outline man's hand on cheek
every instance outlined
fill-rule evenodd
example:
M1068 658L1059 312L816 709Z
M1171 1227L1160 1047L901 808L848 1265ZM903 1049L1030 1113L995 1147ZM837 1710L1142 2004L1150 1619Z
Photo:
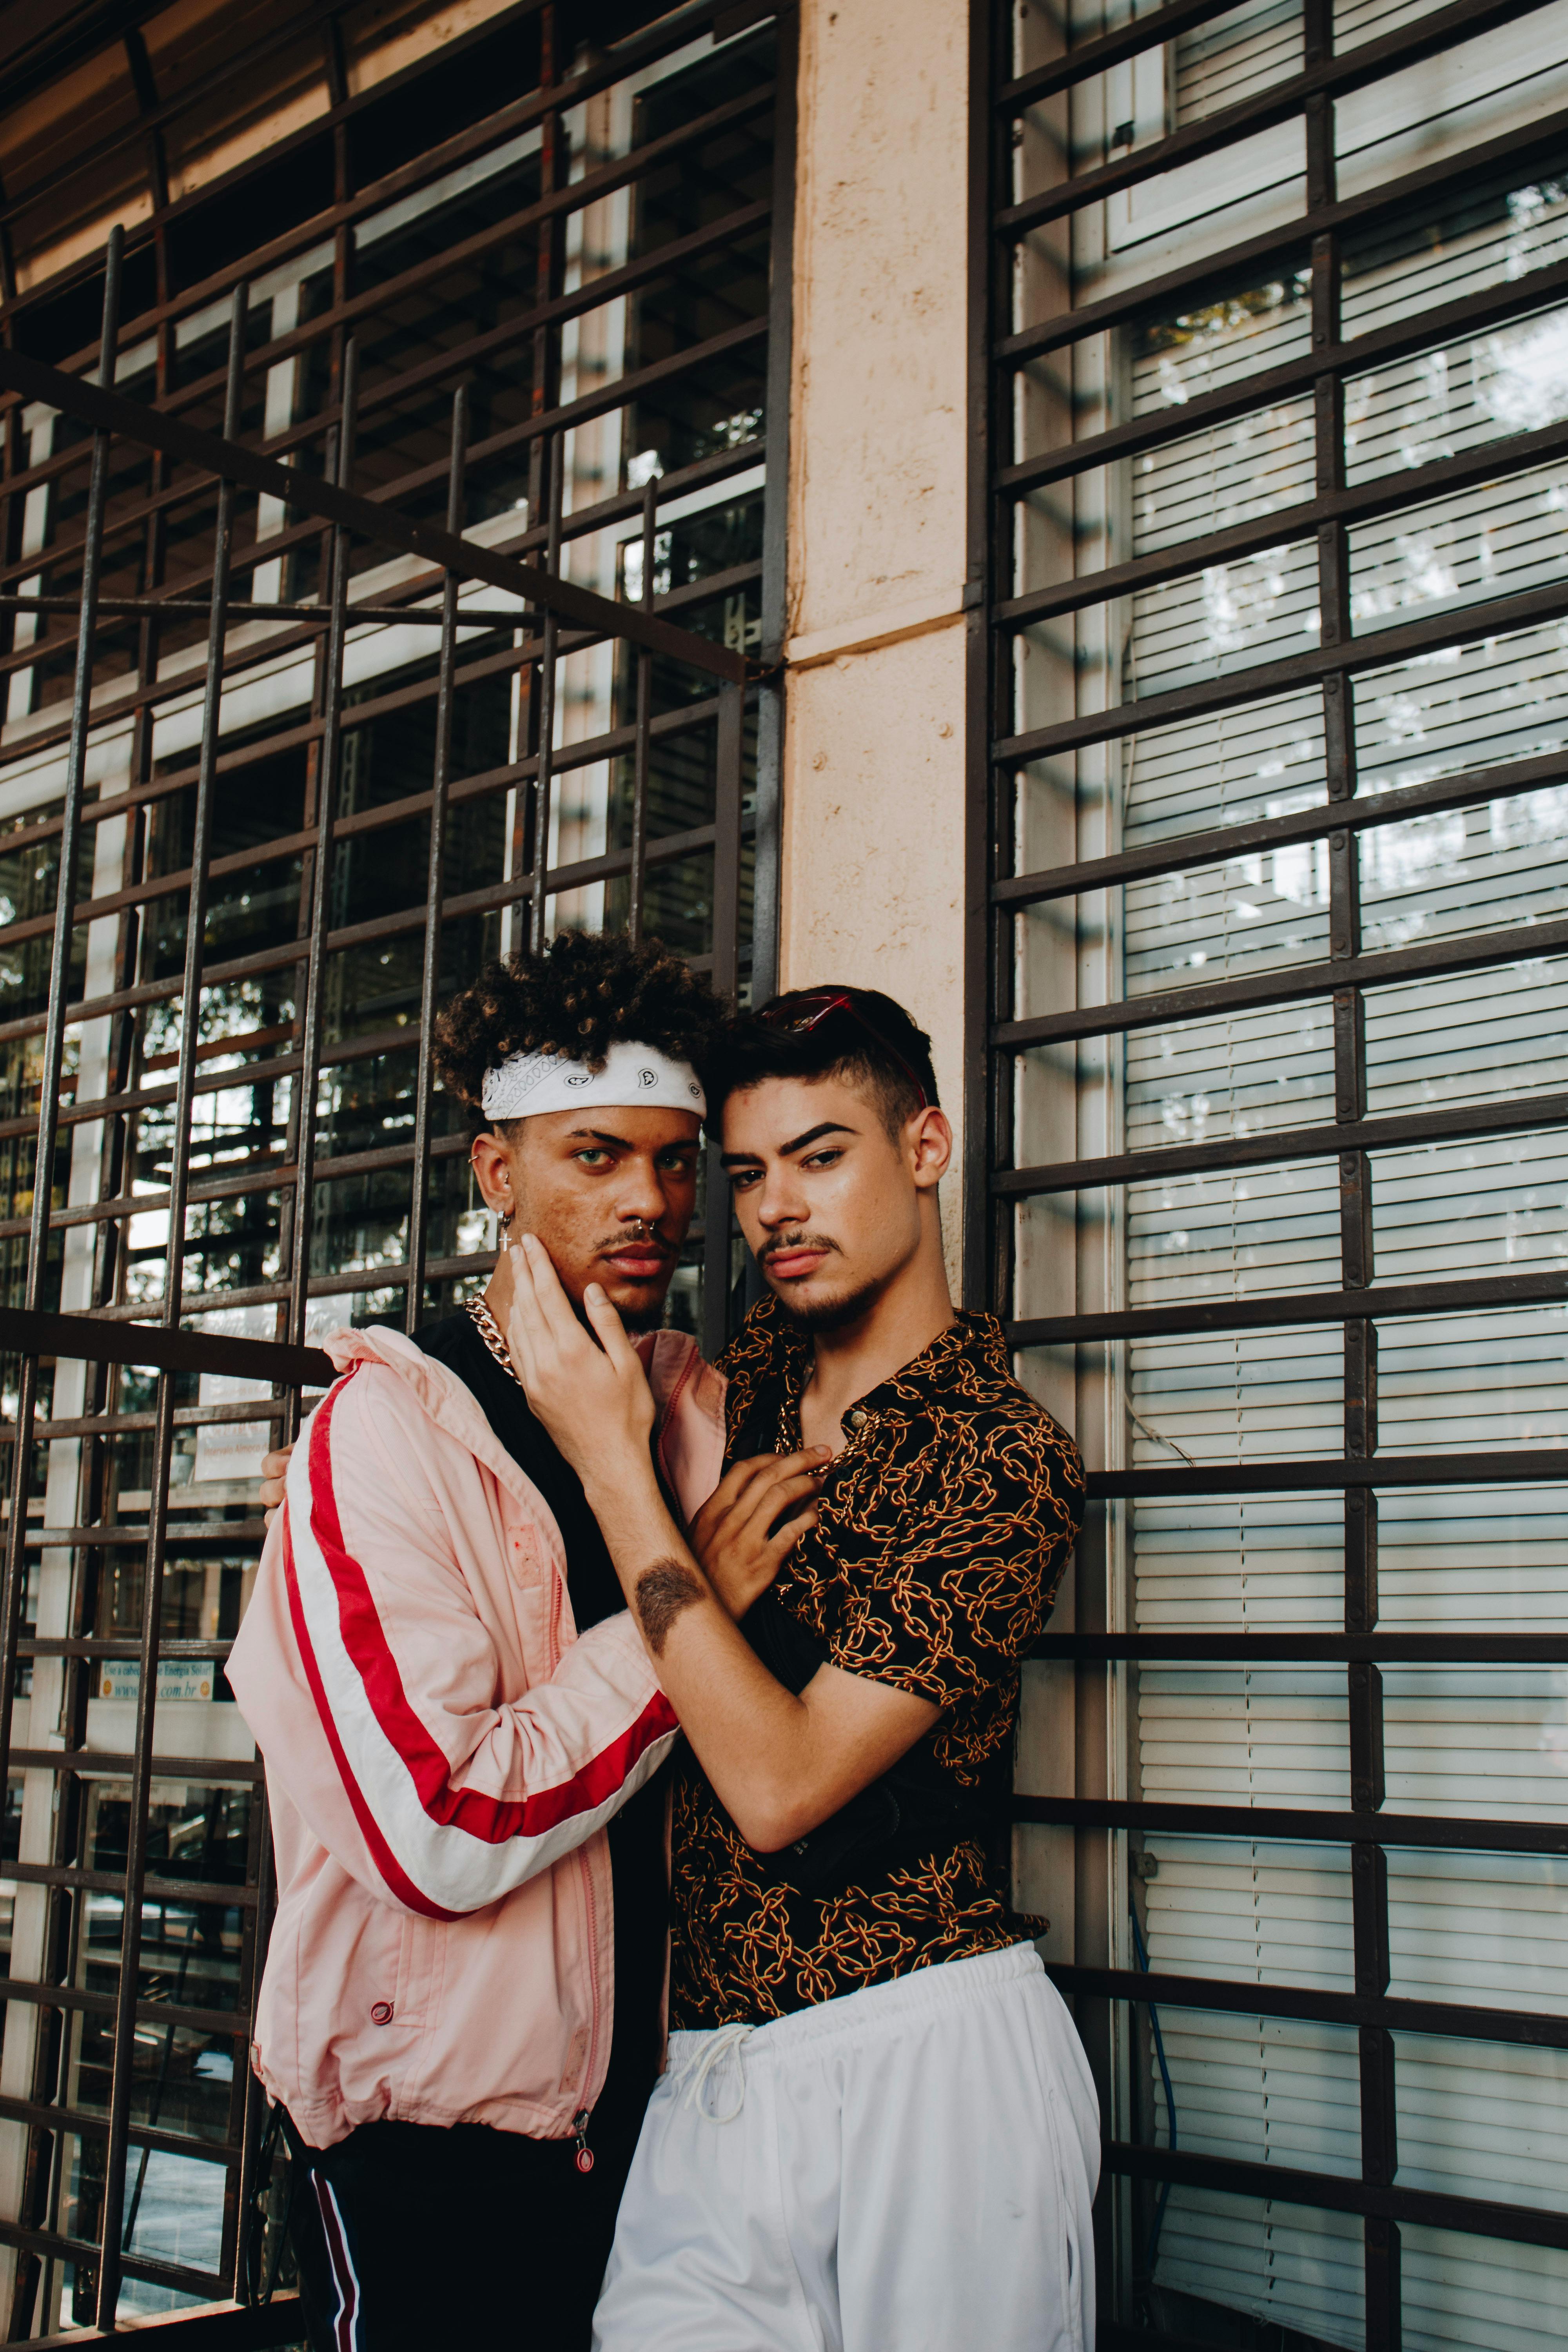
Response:
M763 1455L733 1465L696 1516L689 1533L692 1549L728 1613L737 1623L774 1579L801 1536L816 1523L816 1500L830 1455L826 1446L786 1456Z
M565 1457L585 1480L615 1478L637 1465L652 1475L647 1451L655 1407L641 1364L613 1305L599 1284L589 1285L583 1302L586 1324L579 1320L546 1251L533 1235L525 1235L510 1253L514 1296L507 1328L508 1346L531 1406Z

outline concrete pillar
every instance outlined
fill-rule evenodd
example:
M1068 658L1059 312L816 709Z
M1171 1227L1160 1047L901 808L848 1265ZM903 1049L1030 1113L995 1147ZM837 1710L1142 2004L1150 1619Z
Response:
M961 600L965 577L968 8L958 0L803 0L800 18L780 964L783 987L837 982L879 988L901 1001L932 1036L939 1091L956 1127L962 1105L964 637ZM957 1169L943 1186L943 1230L955 1278L961 1209Z

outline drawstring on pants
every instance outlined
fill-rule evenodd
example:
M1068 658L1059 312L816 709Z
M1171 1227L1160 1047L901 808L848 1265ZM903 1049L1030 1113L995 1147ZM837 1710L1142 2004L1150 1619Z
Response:
M745 2102L745 2078L739 2053L742 2046L755 2029L750 2023L731 2022L716 2029L707 2040L694 2063L685 2097L685 2105L716 2123L727 2124L737 2119ZM726 2056L733 2053L739 2094L732 2107L723 2114L716 2113L702 2105L702 2094L709 2076Z

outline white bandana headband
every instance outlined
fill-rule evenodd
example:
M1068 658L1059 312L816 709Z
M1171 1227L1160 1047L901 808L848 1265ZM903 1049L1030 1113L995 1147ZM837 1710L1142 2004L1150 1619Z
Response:
M691 1066L670 1058L647 1044L621 1041L610 1045L604 1067L596 1071L563 1055L519 1052L484 1074L480 1105L487 1118L503 1120L586 1107L616 1108L642 1105L690 1111L704 1118L707 1107L702 1087Z

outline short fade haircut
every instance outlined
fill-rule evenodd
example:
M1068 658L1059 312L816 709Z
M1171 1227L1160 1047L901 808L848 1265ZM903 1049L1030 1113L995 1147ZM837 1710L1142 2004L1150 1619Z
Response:
M646 1043L675 1060L689 1062L703 1080L726 1013L705 980L656 939L634 948L623 936L569 932L561 934L541 953L492 961L446 1007L435 1023L433 1059L441 1084L468 1109L476 1132L510 1129L519 1122L489 1120L481 1107L485 1073L517 1052L558 1053L601 1069L612 1044Z
M905 1122L921 1108L915 1081L930 1108L939 1103L929 1037L900 1005L879 991L828 985L787 992L728 1024L715 1049L708 1087L710 1122L716 1125L727 1097L771 1077L824 1078L830 1076L860 1087L872 1100L889 1136L896 1138ZM769 1020L770 1015L810 1011L810 1000L842 993L855 1010L834 1009L807 1032L794 1032Z

